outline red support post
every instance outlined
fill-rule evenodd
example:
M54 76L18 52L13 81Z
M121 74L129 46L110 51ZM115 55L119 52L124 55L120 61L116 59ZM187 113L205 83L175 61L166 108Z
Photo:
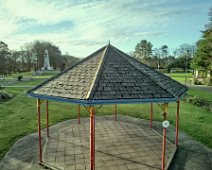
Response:
M179 116L180 104L180 100L177 101L177 106L176 119L176 131L175 142L175 146L179 145L178 144L178 138L179 124Z
M49 137L49 113L48 104L48 100L46 100L46 125L47 133L47 137Z
M152 124L153 118L153 103L151 103L150 114L150 128L154 127L153 126L153 122Z
M80 107L79 103L77 107L78 117L78 124L80 124Z
M39 161L41 164L42 160L42 151L41 136L41 131L40 116L40 103L41 105L40 99L37 99L37 105L38 119L38 133L39 147Z
M162 160L161 169L164 170L165 169L165 165L166 159L165 161L166 149L166 128L163 127L163 134L162 149ZM168 103L165 103L164 106L164 120L166 120L167 119L167 115Z
M93 106L92 105L89 109L90 115L90 170L95 170L95 111Z
M94 121L93 134L94 132L93 139L93 144L94 152L93 150L94 156L94 164L93 162L94 166L93 164L94 170L95 170L95 108L93 108L94 110L94 118L93 123Z
M114 120L117 121L117 104L115 104L114 107Z

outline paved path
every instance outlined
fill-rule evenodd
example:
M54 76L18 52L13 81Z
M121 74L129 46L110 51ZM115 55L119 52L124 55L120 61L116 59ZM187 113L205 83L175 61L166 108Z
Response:
M35 86L26 86L28 85L21 86L15 85L17 86L7 85L3 86L5 85L1 86L3 88L31 88Z
M179 144L179 148L171 165L169 169L172 170L212 170L212 151L201 144L193 140L182 132L180 132ZM14 170L16 169L21 170L33 169L31 170L42 170L46 169L37 164L38 160L38 143L37 134L35 133L20 139L13 145L0 163L0 170ZM126 129L123 128L123 133L127 131L126 124L128 124L128 127L133 126L135 130L141 126L149 127L149 121L130 117L126 116L119 116L118 120L125 123L124 125ZM69 121L66 121L53 126L49 129L53 136L61 133L61 129L63 129L71 124L76 124L77 120L73 120ZM154 167L147 167L143 166L139 167L131 166L123 166L126 170L135 169L133 170L144 169L154 169ZM109 116L104 116L99 119L109 120L111 121L111 125L105 127L100 124L98 128L103 127L103 129L111 128L112 126L113 117ZM173 141L175 132L173 127L169 127L167 134L168 138ZM157 122L154 122L154 129L161 133L161 123ZM42 133L43 137L43 146L45 145L46 139L45 128ZM148 156L151 156L152 154L148 155L146 152L143 162L148 162ZM128 131L128 135L136 137L134 133L139 131L137 130L133 132ZM71 134L74 135L76 140L80 139L78 134L71 132ZM122 156L128 156L130 160L134 155L126 154ZM89 118L85 118L81 122L89 122ZM76 166L71 166L67 169L73 169L75 170ZM116 133L117 129L111 129L111 132ZM102 137L102 142L105 142L107 140ZM148 148L147 143L143 149ZM117 143L115 143L114 146L118 147ZM110 130L106 132L110 134ZM108 170L111 168L103 168ZM124 164L128 161L124 161L123 165ZM115 165L112 169L116 170L116 168L114 169ZM161 144L160 142L159 146L160 148ZM97 118L97 123L99 118ZM141 133L146 133L145 131ZM123 148L124 150L128 148ZM99 135L101 136L101 132ZM132 142L135 140L131 140ZM63 162L63 158L61 161ZM151 144L151 142L148 143Z
M212 86L198 85L188 85L189 88L194 89L200 90L212 93Z

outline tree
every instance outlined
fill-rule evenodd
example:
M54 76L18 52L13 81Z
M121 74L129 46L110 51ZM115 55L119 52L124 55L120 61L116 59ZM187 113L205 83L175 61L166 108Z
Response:
M70 56L67 52L66 54L61 56L62 60L62 65L61 63L60 69L63 70L67 67L73 65L77 63L80 59L73 56Z
M156 69L159 65L160 68L164 68L169 64L176 58L170 55L169 54L169 50L167 45L164 45L159 48L156 48L152 49L153 45L149 42L146 40L141 40L140 43L137 44L135 48L135 51L133 52L133 56L139 61L146 64L151 67Z
M191 58L189 58L185 55L181 56L177 58L172 62L166 66L166 70L167 68L170 72L171 68L180 68L184 70L185 73L186 71L187 70L185 69L190 68Z
M202 31L203 35L202 34L202 39L200 39L197 43L197 48L196 52L192 61L192 67L196 69L204 69L210 71L212 71L212 7L209 12L209 24L206 25L204 31Z
M25 57L26 58L22 61L26 61L22 63L23 65L23 69L24 67L26 71L31 71L32 68L34 64L35 59L33 53L33 43L26 43L20 48L24 51L24 55L21 57Z
M159 69L164 68L171 63L175 61L175 56L169 55L169 49L167 45L163 45L159 48L156 48L152 51L154 51L153 55L153 59L152 63L154 66L154 68L158 68Z
M62 55L60 50L59 47L56 46L51 43L46 41L42 41L36 40L36 41L24 44L24 46L22 46L22 50L26 53L22 56L26 58L22 61L26 61L27 65L27 71L30 71L33 67L33 70L35 66L35 70L40 70L42 67L44 63L44 52L47 48L49 55L49 57L50 65L54 67L54 69L60 69L62 62Z
M9 68L8 58L10 54L9 49L7 44L1 41L0 42L0 74L7 75L8 73L8 66Z
M16 73L17 70L18 72L19 64L20 64L19 61L20 55L19 51L12 50L11 52L10 50L10 55L8 57L8 67L7 71L8 69L8 74L9 74L13 73L11 72Z
M192 58L194 54L195 50L196 50L194 45L189 45L191 44L183 43L185 44L181 44L178 49L178 54L177 52L178 56L185 56L186 55Z
M166 61L168 60L166 60L168 56L168 46L166 45L162 45L161 48L158 49L158 55L157 53L158 57L158 69L163 68L167 65Z
M161 50L161 54L163 58L167 57L168 55L168 46L166 45L162 45Z
M71 56L67 53L66 55L62 55L60 50L59 47L49 42L36 40L37 41L27 43L22 46L20 51L13 50L9 50L8 45L0 40L0 76L1 74L5 75L10 74L17 71L19 72L35 70L35 71L40 70L44 63L44 51L47 49L49 53L50 65L54 67L56 69L63 69L68 66L74 64L79 61L79 58L78 58Z
M201 40L200 39L197 43L197 50L192 61L192 67L196 69L203 69L207 70L212 71L212 35L211 37L205 38Z
M150 41L149 43L147 40L141 40L140 43L139 43L136 45L134 53L134 57L138 59L140 61L146 62L145 61L146 59L151 56L152 52L152 48L153 46Z

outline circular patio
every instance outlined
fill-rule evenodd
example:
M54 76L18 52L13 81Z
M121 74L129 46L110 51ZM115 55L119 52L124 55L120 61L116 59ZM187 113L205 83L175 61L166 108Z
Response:
M95 128L96 133L95 136L95 157L96 161L95 168L101 170L119 170L142 169L161 169L161 152L162 138L159 133L149 127L146 120L137 119L137 124L133 120L134 118L122 116L118 116L118 121L114 121L113 116L96 117ZM89 119L86 118L82 119L79 125L77 120L74 120L62 127L56 132L50 130L50 136L46 142L43 152L43 164L49 167L64 170L72 170L78 169L83 170L90 169L90 145L89 141L90 137L89 130ZM166 148L166 166L168 167L175 151L175 145L166 140L167 143Z

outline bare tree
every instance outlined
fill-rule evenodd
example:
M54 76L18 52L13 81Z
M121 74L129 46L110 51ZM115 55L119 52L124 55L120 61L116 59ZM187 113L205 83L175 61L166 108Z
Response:
M8 58L10 54L9 49L7 44L1 41L0 42L0 74L7 75L8 73Z
M138 59L140 61L144 60L151 56L152 52L152 48L153 46L150 41L149 43L147 40L141 40L140 43L139 43L136 45L134 53L134 57Z

